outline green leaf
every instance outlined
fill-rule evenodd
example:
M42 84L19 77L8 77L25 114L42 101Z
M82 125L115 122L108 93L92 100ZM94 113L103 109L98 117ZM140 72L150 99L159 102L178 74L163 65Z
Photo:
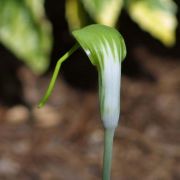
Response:
M82 5L79 0L67 0L65 1L66 13L66 17L69 27L69 28L71 31L77 29L81 28L87 25L87 23L88 25L87 14L84 9Z
M115 26L116 23L121 11L123 4L123 0L81 0L81 1L84 5L85 8L96 23L102 24L110 26Z
M92 23L92 21L97 23L106 25L111 26L115 26L116 23L120 14L123 4L123 0L66 0L66 18L71 31L72 30L73 30L81 28L88 25Z
M128 0L127 6L126 6L129 13L132 19L144 30L148 32L153 36L158 39L163 43L168 46L174 45L175 41L175 32L177 25L177 20L175 15L177 10L177 7L175 3L171 0Z
M49 57L51 49L52 44L51 27L48 21L46 20L43 5L45 0L0 0L0 41L9 49L20 59L24 61L34 72L38 73L42 73L47 69L49 62Z
M120 92L121 70L121 61L125 58L126 54L126 49L124 41L122 37L118 31L113 28L108 26L95 24L96 25L91 25L86 27L79 30L73 31L74 36L85 52L89 58L93 65L97 67L99 75L99 84L100 106L101 114L102 118L105 128L115 128L117 125L119 117L120 105Z

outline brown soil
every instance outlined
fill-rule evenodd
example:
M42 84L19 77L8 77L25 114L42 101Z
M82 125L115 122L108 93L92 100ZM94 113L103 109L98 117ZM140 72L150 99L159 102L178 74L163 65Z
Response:
M23 89L25 101L29 103L30 109L23 105L18 105L11 107L0 105L0 179L5 180L97 180L101 178L102 157L103 143L103 131L99 115L98 104L98 96L96 90L90 91L80 90L73 88L61 79L59 79L54 92L47 106L40 110L36 108L37 101L42 95L49 81L49 77L37 77L24 67L18 70L18 74L23 85ZM112 180L179 180L180 178L180 104L180 60L176 59L164 58L151 53L146 49L139 47L134 50L134 54L146 70L155 77L155 81L150 81L142 79L133 79L126 76L122 76L121 109L121 119L120 125L117 129L114 142L113 166L112 171Z

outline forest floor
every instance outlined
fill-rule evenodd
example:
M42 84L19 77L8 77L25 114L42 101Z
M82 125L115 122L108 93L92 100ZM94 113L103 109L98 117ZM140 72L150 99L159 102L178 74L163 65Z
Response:
M103 130L99 115L98 100L98 95L96 90L88 91L77 89L72 87L60 78L57 83L54 91L47 105L41 109L36 109L37 102L44 92L51 77L38 77L34 75L23 66L18 72L20 78L23 85L23 92L25 101L29 103L29 108L21 104L9 107L4 105L0 105L0 180L97 180L101 179L101 174L103 146ZM121 98L121 113L120 124L115 134L113 154L112 180L180 180L180 59L173 59L161 57L151 53L147 49L137 48L134 52L140 62L142 61L143 67L151 73L155 77L155 81L149 81L144 79L132 78L123 75L122 79Z

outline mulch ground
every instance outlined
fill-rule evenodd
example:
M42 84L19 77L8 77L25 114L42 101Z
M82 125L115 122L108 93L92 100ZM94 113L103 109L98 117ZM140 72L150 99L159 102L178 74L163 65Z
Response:
M42 109L37 109L36 104L44 92L50 77L37 77L23 67L17 71L23 86L24 99L30 106L20 104L9 107L4 105L0 105L0 179L5 180L97 180L101 178L102 157L103 143L103 131L98 108L98 95L96 90L88 91L77 89L72 87L60 77L54 91L47 105ZM145 69L155 77L155 81L150 81L138 78L134 79L126 76L122 76L121 101L121 112L120 125L117 129L114 141L113 168L112 169L112 180L180 180L180 174L180 86L180 60L161 57L151 53L146 49L138 47L134 52Z

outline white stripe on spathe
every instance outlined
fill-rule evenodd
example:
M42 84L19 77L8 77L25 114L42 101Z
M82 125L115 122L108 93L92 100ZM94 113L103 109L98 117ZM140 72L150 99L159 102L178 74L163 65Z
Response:
M102 71L99 75L103 76L100 78L102 82L100 84L103 86L99 88L102 90L98 93L102 93L104 94L100 94L100 103L101 115L103 122L105 128L113 128L117 127L119 118L120 110L120 91L121 71L121 62L119 59L121 55L115 50L113 54L111 50L107 45L106 47L107 48L102 50L105 52L103 57L104 57L103 61L104 67L100 70Z

